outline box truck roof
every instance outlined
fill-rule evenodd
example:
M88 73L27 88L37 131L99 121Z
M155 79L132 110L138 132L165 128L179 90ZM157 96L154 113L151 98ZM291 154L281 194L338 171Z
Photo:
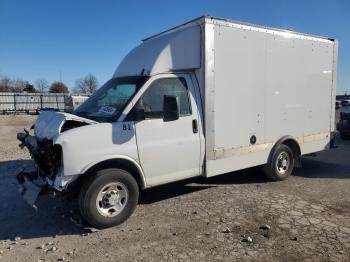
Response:
M207 16L203 16L168 30L147 38L138 46L131 51L122 61L115 72L114 77L137 75L143 74L152 75L159 73L182 71L197 69L201 68L202 33L201 26L205 24L210 24L241 29L248 31L258 32L280 36L287 38L292 38L327 43L331 43L335 40L323 37L294 32L286 30L267 27L245 23L219 18Z
M190 27L194 25L197 25L205 23L209 23L234 27L255 31L258 31L266 33L270 33L280 35L278 34L283 34L288 37L294 37L303 39L307 39L315 41L330 42L335 40L328 37L309 34L299 32L295 32L290 30L271 27L259 25L228 19L211 16L202 16L185 23L164 31L146 38L141 41L145 42L155 38L175 31L186 27Z

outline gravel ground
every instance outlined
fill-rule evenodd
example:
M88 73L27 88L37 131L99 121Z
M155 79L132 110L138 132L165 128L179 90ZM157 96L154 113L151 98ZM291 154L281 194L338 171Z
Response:
M0 116L0 226L0 261L150 261L186 261L190 260L203 261L350 261L350 142L338 139L339 148L333 150L319 153L316 157L304 157L303 168L297 170L289 180L282 182L270 182L265 179L259 167L232 173L209 179L198 178L155 188L143 192L138 206L133 216L125 223L120 226L101 231L97 231L77 225L74 209L74 201L61 201L44 196L39 199L37 211L26 205L19 195L14 175L19 168L32 163L27 152L18 148L15 134L25 126L29 127L36 119L32 116Z

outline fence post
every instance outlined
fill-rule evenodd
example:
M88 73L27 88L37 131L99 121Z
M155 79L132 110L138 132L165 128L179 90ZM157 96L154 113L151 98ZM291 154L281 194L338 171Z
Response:
M40 110L44 109L43 108L43 105L42 94L40 94Z
M59 108L58 99L58 95L56 93L56 100L57 110L60 111Z
M14 111L16 114L17 109L16 104L16 94L13 94L14 100Z

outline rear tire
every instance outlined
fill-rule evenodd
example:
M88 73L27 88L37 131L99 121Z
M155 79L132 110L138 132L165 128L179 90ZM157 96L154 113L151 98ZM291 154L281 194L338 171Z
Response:
M277 147L272 156L270 162L265 165L263 169L266 176L270 179L274 181L282 181L288 178L291 174L294 168L295 161L293 151L287 145L283 144L282 144Z
M138 202L139 193L139 189L136 181L132 175L126 171L121 169L106 169L97 172L88 180L83 184L79 194L79 209L82 216L88 223L95 227L100 229L115 226L120 224L130 217L135 209Z

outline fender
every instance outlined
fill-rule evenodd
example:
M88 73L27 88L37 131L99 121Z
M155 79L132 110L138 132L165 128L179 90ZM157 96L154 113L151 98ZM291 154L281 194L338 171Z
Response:
M132 174L138 176L137 178L136 176L137 182L138 182L141 189L144 189L149 187L146 182L145 174L144 173L142 168L136 160L128 156L124 155L112 155L114 156L109 156L102 159L99 159L89 164L82 169L80 173L83 175L91 172L94 170L103 168L105 165L110 168L111 167L115 164L114 168L115 167L124 167L122 166L128 165L128 170L126 171L131 171L130 168L131 169L137 172L137 174Z

